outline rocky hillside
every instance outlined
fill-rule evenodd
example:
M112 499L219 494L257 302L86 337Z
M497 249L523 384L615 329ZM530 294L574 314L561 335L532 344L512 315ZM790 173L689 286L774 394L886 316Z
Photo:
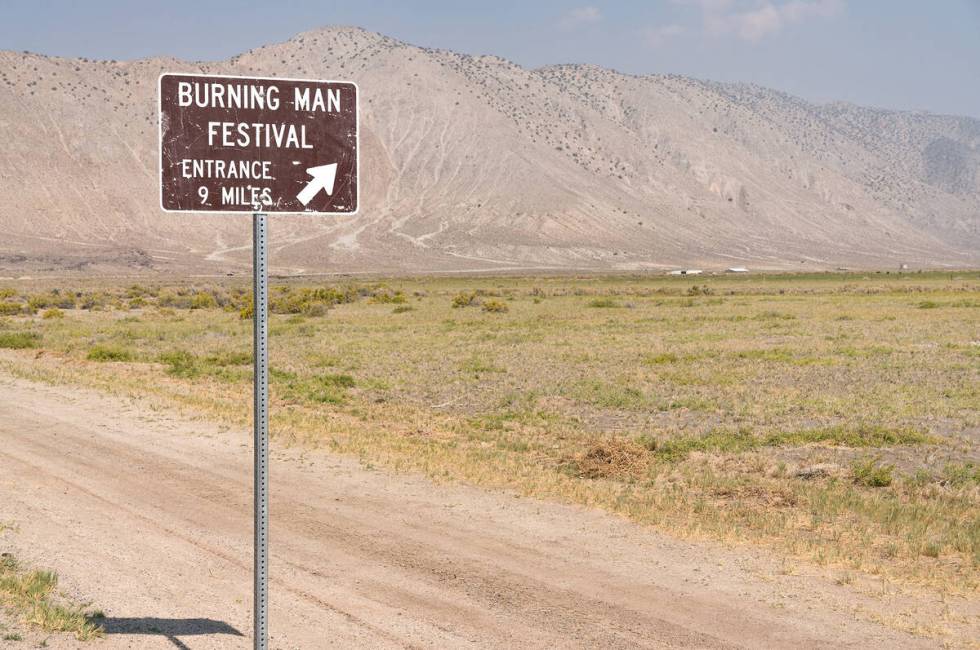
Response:
M835 267L972 266L980 265L980 121L968 118L884 111L845 104L817 105L758 86L704 82L673 75L636 77L586 65L526 69L505 60L415 47L384 36L352 28L326 28L212 64L156 59L127 62L60 58L0 51L0 275L69 270L97 273L140 269L176 272L233 272L247 269L251 233L248 216L164 214L158 209L156 80L162 70L355 80L361 88L361 211L356 217L273 217L273 266L281 272L414 272L484 269L642 269L681 266L814 269Z

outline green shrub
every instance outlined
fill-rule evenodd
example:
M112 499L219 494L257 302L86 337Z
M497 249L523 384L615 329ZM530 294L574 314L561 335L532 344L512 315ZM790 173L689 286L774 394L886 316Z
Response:
M482 308L484 312L495 313L505 313L509 311L509 308L507 304L501 301L495 300L486 300L483 304Z
M271 313L286 314L301 314L308 301L308 299L298 293L294 293L283 287L287 291L282 291L270 297L269 302L269 309Z
M28 349L38 347L41 338L39 334L34 332L0 332L0 348L13 349Z
M99 617L98 612L87 616L81 607L65 600L59 593L57 573L49 571L23 568L8 552L0 556L0 600L6 609L20 612L25 622L46 632L72 632L78 641L86 641L103 636L105 631L95 622ZM2 639L11 641L22 640L21 634L7 633ZM38 647L45 647L48 642L42 641Z
M27 306L32 313L45 308L52 306L51 296L43 295L31 295L27 301Z
M676 363L679 359L675 353L666 352L664 353L660 353L653 355L648 355L643 358L643 363L647 365L659 365Z
M407 298L401 290L398 290L393 292L387 289L379 289L372 294L371 301L372 303L381 304L403 304L407 302Z
M755 320L795 320L796 316L792 314L779 312L771 310L759 313L755 316Z
M138 284L134 284L127 289L126 296L131 299L136 298L143 298L147 296L152 295L150 291L146 288Z
M479 301L476 292L460 292L452 299L452 308L461 308L479 305Z
M200 372L196 357L192 354L186 351L180 350L177 350L162 354L157 359L168 366L166 372L174 376L181 377L190 378L198 376Z
M362 295L368 295L367 289L363 290L353 286L348 286L341 289L330 287L321 287L309 289L305 289L309 294L310 298L316 301L331 305L351 303L356 302Z
M127 362L132 360L132 355L128 350L102 345L96 345L90 349L86 357L88 360L102 362Z
M63 309L75 309L75 297L69 293L62 294L59 290L55 290L47 294L37 294L33 295L28 298L28 308L33 312L48 308L55 307Z
M57 307L53 307L43 311L42 318L46 320L55 319L64 319L64 312Z
M603 408L624 409L632 409L643 408L646 404L646 397L641 390L627 384L606 382L596 377L580 381L569 393L574 397Z
M304 306L302 313L303 316L318 317L326 315L328 308L328 304L321 302L311 302Z
M918 303L917 307L920 309L935 309L941 307L940 303L930 300L922 301Z
M165 290L160 292L158 299L158 306L167 307L178 309L190 309L192 302L192 298L189 296L180 295L169 290Z
M892 484L894 465L879 465L877 458L866 458L866 459L855 462L852 468L855 483L861 485L869 487L886 487Z
M921 551L922 555L933 558L938 558L940 555L942 549L940 544L933 541L931 541L926 543L922 546Z
M970 461L962 463L950 463L946 464L942 471L941 480L945 484L957 487L970 484L980 485L980 466Z
M617 308L621 306L619 302L611 298L606 297L604 298L595 298L588 303L588 307L595 308Z
M827 427L772 432L765 435L754 434L750 429L742 428L735 431L723 429L713 430L702 436L685 436L659 440L652 439L648 446L658 457L668 461L684 460L692 451L708 452L741 453L767 447L782 447L818 444L851 448L877 448L903 445L934 444L935 439L918 430L910 428L889 428L878 425L859 424L855 426L840 425Z
M697 286L699 285L690 286L686 292L688 296L699 296L703 295L705 296L713 294L713 290L709 286L705 285Z
M344 402L344 392L337 390L335 386L315 386L310 388L306 394L306 398L313 402L324 404L340 404Z
M203 292L198 292L192 297L190 303L190 309L212 309L217 308L218 304L215 298L211 293Z
M0 316L9 316L21 314L24 308L20 303L4 302L0 302Z
M347 374L329 374L315 377L305 383L305 397L313 402L337 404L343 402L346 389L354 386L355 382L352 376Z
M254 302L250 296L245 303L240 307L239 312L239 318L242 320L249 320L253 319L254 315Z
M309 316L323 316L329 308L345 297L340 293L328 289L316 289L306 288L292 289L288 287L279 287L276 295L270 297L269 309L272 313L285 314L301 314Z
M790 350L779 348L774 348L770 349L754 349L737 351L735 358L742 359L768 361L776 361L789 362L793 360L793 354Z
M406 305L401 305L396 307L392 311L392 313L397 314L405 313L409 312L414 311L413 307Z
M460 364L459 368L464 372L471 373L475 375L490 373L505 373L506 369L495 365L489 360L488 360L475 355Z
M88 294L82 297L78 306L84 310L101 310L107 305L107 297L102 294L94 294Z
M354 378L348 374L330 374L318 377L318 380L324 383L344 388L349 388L354 386L355 384Z

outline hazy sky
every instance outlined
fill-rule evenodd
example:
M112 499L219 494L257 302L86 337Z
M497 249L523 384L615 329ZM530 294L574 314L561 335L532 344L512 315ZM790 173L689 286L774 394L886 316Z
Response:
M221 59L262 44L284 40L298 32L329 24L356 25L415 44L479 54L496 54L530 67L551 63L589 62L631 73L675 73L716 80L754 82L818 101L843 100L888 108L915 109L980 117L980 0L635 0L576 2L553 0L494 0L488 3L459 0L286 0L277 2L97 0L80 1L0 0L0 48L69 56L124 59L167 54L190 59Z

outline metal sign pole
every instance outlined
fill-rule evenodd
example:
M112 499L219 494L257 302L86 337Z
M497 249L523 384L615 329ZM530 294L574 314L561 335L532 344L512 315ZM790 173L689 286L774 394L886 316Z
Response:
M253 324L254 380L254 606L254 650L267 650L268 624L268 469L269 449L268 426L268 305L266 227L266 214L255 212L253 216L253 299L254 303Z
M267 214L357 214L359 202L359 89L353 82L275 77L254 77L163 72L158 79L160 208L168 212L253 214L254 471L254 649L268 649L268 542L269 508L268 485L269 440L268 421L268 309ZM264 139L265 147L245 156L241 149Z

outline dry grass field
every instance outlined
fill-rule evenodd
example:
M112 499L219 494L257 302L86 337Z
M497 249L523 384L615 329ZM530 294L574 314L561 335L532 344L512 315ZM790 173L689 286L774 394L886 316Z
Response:
M818 564L838 573L841 585L873 579L960 596L976 594L980 573L980 272L951 273L710 276L695 279L640 276L438 278L272 283L271 354L272 434L280 440L358 456L364 463L609 510L682 537L762 545L785 557L787 572ZM88 280L69 287L50 281L0 283L0 368L24 378L97 387L240 426L251 417L251 287L233 280L113 286Z

